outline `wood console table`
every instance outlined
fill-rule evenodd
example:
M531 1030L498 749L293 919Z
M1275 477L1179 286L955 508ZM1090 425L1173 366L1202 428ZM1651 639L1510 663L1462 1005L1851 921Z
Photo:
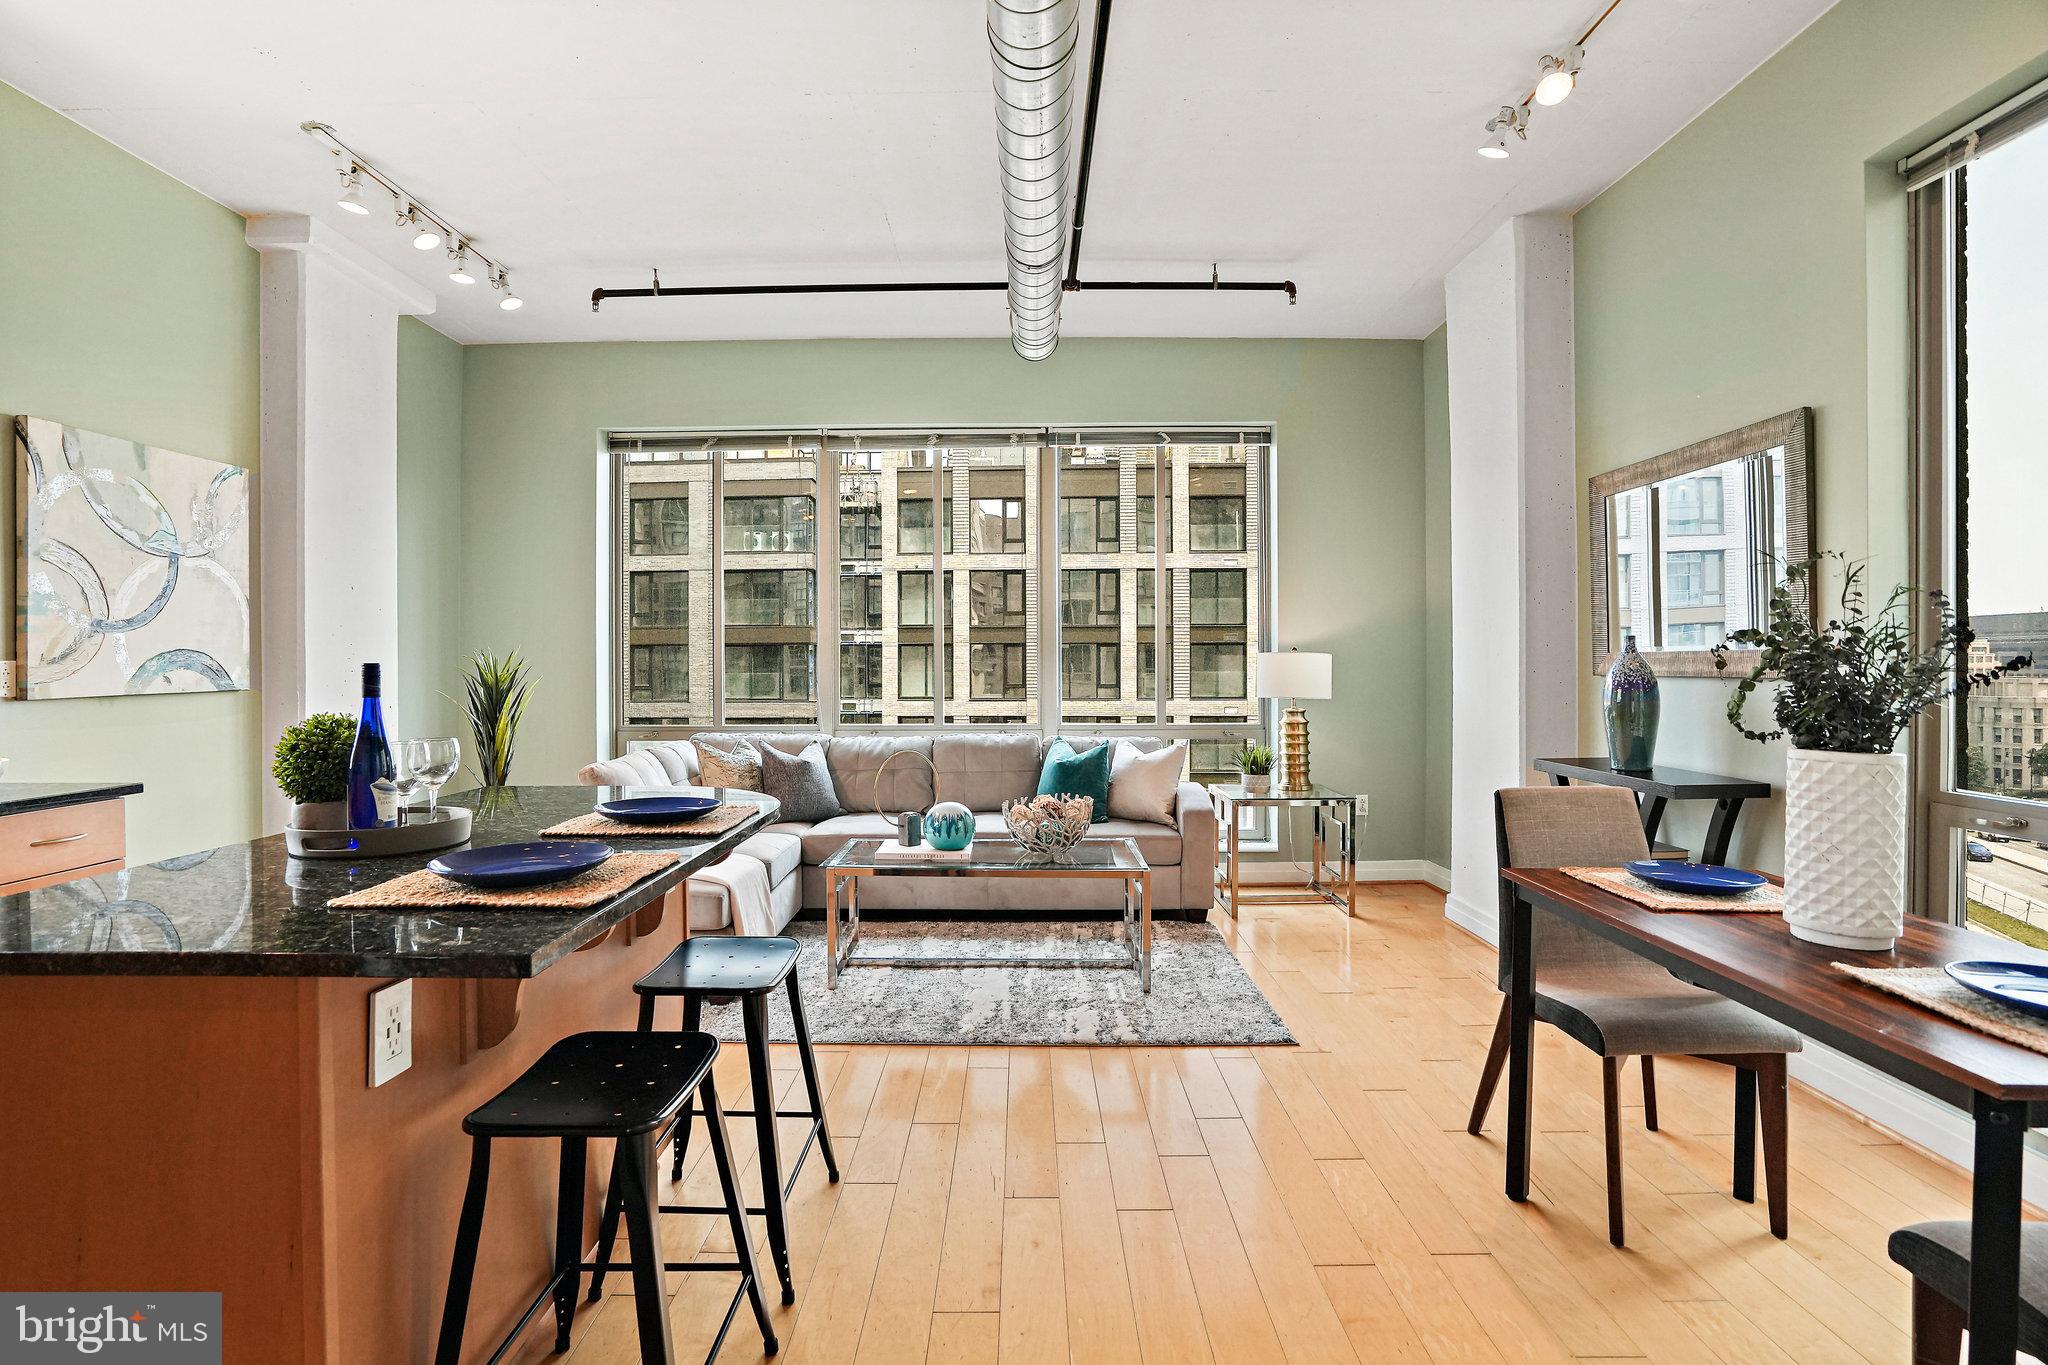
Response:
M1770 797L1774 789L1767 783L1664 766L1641 771L1616 771L1605 757L1541 758L1533 765L1560 786L1575 782L1624 787L1637 793L1645 834L1660 857L1669 853L1671 846L1657 844L1657 834L1668 800L1711 800L1715 802L1700 859L1704 864L1725 864L1735 824L1745 799Z

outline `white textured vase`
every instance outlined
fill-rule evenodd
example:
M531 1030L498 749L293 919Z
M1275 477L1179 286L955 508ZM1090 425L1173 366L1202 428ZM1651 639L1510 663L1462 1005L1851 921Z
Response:
M1903 754L1841 753L1794 748L1787 764L1785 848L1785 916L1792 935L1803 940L1839 949L1889 951L1903 929L1906 906L1906 864L1908 820L1907 757Z

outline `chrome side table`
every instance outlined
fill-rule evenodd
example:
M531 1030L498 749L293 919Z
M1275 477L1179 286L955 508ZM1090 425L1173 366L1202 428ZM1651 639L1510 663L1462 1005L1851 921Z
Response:
M1298 890L1245 892L1240 885L1240 834L1238 814L1241 807L1309 808L1312 816L1313 851L1306 891L1351 914L1355 913L1357 830L1367 804L1367 796L1316 786L1299 793L1272 792L1251 794L1240 784L1211 784L1208 788L1220 827L1225 831L1225 876L1217 894L1223 910L1235 919L1239 906L1300 899ZM1335 867L1329 863L1334 844Z

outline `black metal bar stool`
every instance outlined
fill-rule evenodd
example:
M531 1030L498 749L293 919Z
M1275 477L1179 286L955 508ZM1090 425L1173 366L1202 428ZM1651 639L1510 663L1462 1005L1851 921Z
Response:
M741 1280L707 1357L714 1360L744 1296L751 1303L769 1355L778 1349L748 1239L742 1203L711 1072L720 1044L711 1035L695 1032L670 1035L618 1031L577 1033L556 1043L517 1080L466 1117L462 1127L473 1139L472 1162L460 1218L436 1356L437 1365L458 1365L486 1202L493 1138L559 1138L560 1144L554 1273L488 1360L502 1360L544 1303L554 1302L557 1353L568 1350L581 1272L608 1270L615 1217L595 1263L582 1261L585 1165L589 1138L616 1139L608 1207L622 1209L627 1223L638 1329L643 1365L671 1365L672 1357L663 1272L738 1271ZM662 1264L656 1214L657 1132L690 1104L694 1094L706 1113L724 1206L738 1249L732 1262Z
M737 999L742 1007L753 1107L728 1111L733 1116L755 1119L763 1203L746 1211L764 1217L785 1305L796 1300L789 1260L785 1205L814 1142L834 1183L840 1179L825 1122L822 1097L795 970L800 950L796 940L787 937L706 936L687 939L662 964L634 985L640 997L639 1029L653 1031L655 1002L666 995L683 997L682 1030L693 1034L699 1027L704 1000ZM775 1110L767 1008L773 992L785 982L797 1049L810 1103L808 1110ZM777 1117L808 1118L811 1125L785 1180L781 1174ZM670 1126L674 1139L672 1180L681 1179L693 1115L687 1103ZM606 1246L615 1235L620 1203L615 1197L607 1201L600 1234ZM660 1205L662 1213L719 1213L712 1205ZM602 1275L593 1277L590 1295L594 1301L601 1291Z

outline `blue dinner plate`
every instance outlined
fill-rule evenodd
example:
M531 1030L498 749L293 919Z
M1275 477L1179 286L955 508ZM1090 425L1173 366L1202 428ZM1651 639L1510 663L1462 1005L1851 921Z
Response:
M596 803L596 813L624 823L662 824L691 819L705 815L719 808L722 803L719 798L700 796L649 796L624 798Z
M1767 879L1760 874L1742 869L1692 862L1649 859L1626 862L1623 866L1632 875L1662 889L1695 894L1716 895L1732 895L1764 885Z
M2048 967L2034 963L1973 960L1947 964L1945 970L1949 977L1971 990L1990 998L2036 1015L2048 1016Z
M607 844L594 841L542 840L452 851L434 858L427 866L430 871L465 885L489 889L509 889L563 881L604 863L614 852Z

